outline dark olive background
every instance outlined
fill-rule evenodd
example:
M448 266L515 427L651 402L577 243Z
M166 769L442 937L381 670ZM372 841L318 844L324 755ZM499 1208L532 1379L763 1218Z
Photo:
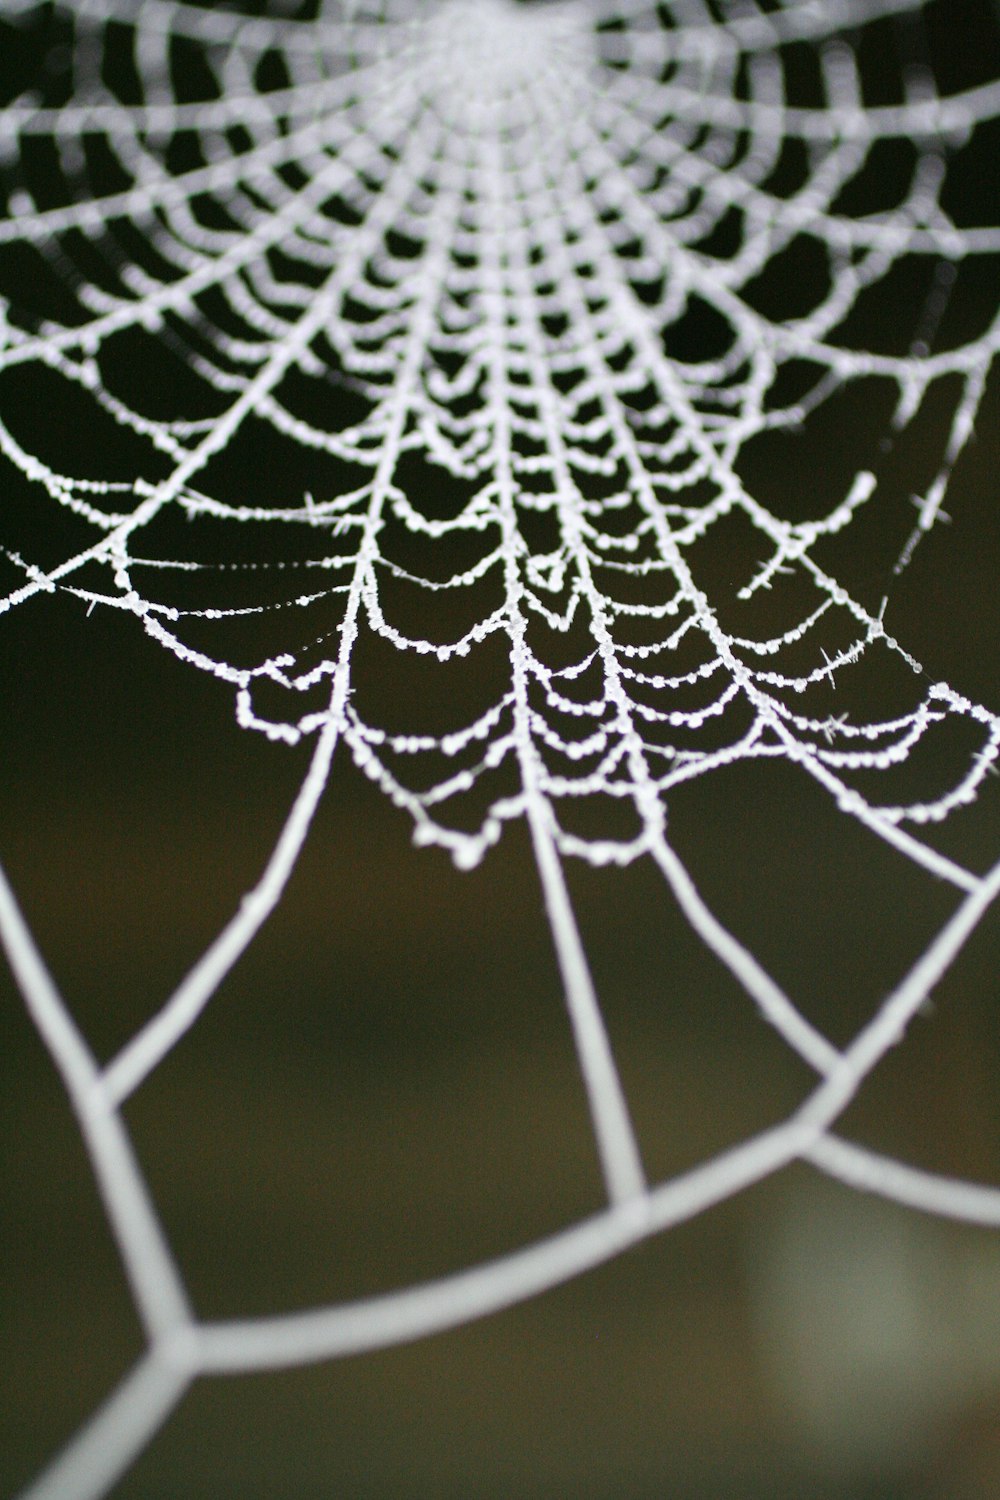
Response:
M1000 1237L857 1196L799 1167L526 1306L415 1345L292 1372L199 1383L115 1492L126 1500L541 1499L976 1500L1000 1492ZM409 824L342 757L283 905L195 1027L129 1104L125 1115L197 1309L206 1318L280 1311L396 1287L504 1253L600 1207L600 1179L527 837L514 828L478 870L458 874L442 853L412 849ZM229 690L167 656L129 619L66 597L40 598L1 620L4 720L0 855L55 976L99 1057L108 1057L161 1004L256 879L303 773L310 750L274 746L235 727ZM955 907L954 893L863 833L790 766L735 766L670 798L671 836L709 901L835 1041L849 1038ZM0 1489L14 1494L112 1388L141 1349L140 1335L77 1131L51 1066L8 976L3 977L4 1402L0 1403ZM651 1178L662 1179L788 1114L811 1079L687 929L650 868L569 870L570 884ZM953 523L935 528L898 580L890 570L913 519L907 496L925 474L942 427L930 405L918 435L901 441L887 495L840 561L866 603L888 594L886 625L936 679L996 705L1000 542L996 494L1000 396L995 379L946 505ZM985 920L906 1037L865 1087L843 1123L846 1134L932 1169L1000 1182L996 913ZM849 412L761 459L753 478L794 508L806 484L835 486L846 440L868 443L862 412ZM26 432L52 424L99 471L105 462L84 413L53 407L26 379L0 388L7 418ZM991 777L975 807L952 818L939 842L979 869L996 857L1000 785ZM4 469L6 545L61 546L59 526ZM947 44L970 70L991 67L981 7L969 7ZM987 150L963 170L969 219L991 212L996 163ZM968 318L982 318L996 289L985 273L963 293ZM739 569L737 535L704 566Z

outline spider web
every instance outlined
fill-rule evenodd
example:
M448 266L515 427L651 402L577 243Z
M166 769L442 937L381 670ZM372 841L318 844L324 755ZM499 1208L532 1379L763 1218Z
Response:
M0 883L0 928L25 1003L74 1105L147 1339L147 1354L30 1492L34 1497L104 1494L199 1376L310 1362L412 1339L534 1295L801 1159L848 1183L932 1212L997 1225L1000 1190L928 1174L842 1138L836 1121L918 1012L1000 890L1000 863L973 867L941 835L950 814L973 803L999 752L1000 714L931 676L888 627L894 584L938 527L951 474L974 431L1000 335L994 294L1000 231L964 210L955 183L995 146L1000 83L958 73L938 45L947 7L901 0L806 4L640 3L366 3L258 15L155 1L83 0L66 9L7 5L3 47L47 61L15 86L0 122L6 218L0 224L0 384L99 425L102 467L77 467L24 402L0 410L0 449L16 496L4 541L4 613L56 592L135 616L151 639L234 694L237 723L280 744L311 743L309 769L262 877L180 986L109 1061L99 1061L53 981L6 880ZM385 1296L270 1318L206 1322L195 1314L122 1117L123 1106L190 1031L282 897L337 756L347 755L412 821L414 838L473 868L516 820L528 827L606 1189L604 1211L496 1261ZM671 792L743 762L768 760L819 786L841 813L955 895L950 916L847 1045L835 1045L704 899L669 837ZM680 1176L651 1183L569 898L564 865L622 866L649 860L696 934L817 1080L793 1115ZM780 447L825 421L833 439L828 467L789 471ZM916 510L891 465L921 423L933 437L906 471Z

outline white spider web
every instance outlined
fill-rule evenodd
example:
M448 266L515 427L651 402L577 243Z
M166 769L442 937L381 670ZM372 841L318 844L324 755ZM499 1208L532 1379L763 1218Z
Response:
M254 15L155 1L83 0L64 10L7 5L7 45L45 33L49 70L15 86L0 125L7 216L0 224L0 396L35 378L39 404L73 396L117 441L76 471L24 406L0 407L0 448L16 497L5 542L5 612L56 592L136 616L151 639L234 694L238 724L284 744L311 743L309 769L263 875L185 979L113 1057L102 1063L52 980L6 880L0 885L0 928L24 1001L74 1105L147 1340L146 1355L30 1492L37 1497L104 1494L199 1376L304 1363L413 1339L532 1296L798 1161L908 1205L984 1224L1000 1223L1000 1189L930 1175L837 1135L837 1121L946 973L1000 888L1000 863L972 866L940 834L950 814L973 803L998 755L1000 714L929 675L887 625L894 582L941 519L949 479L975 428L1000 334L981 287L996 276L1000 229L962 215L952 180L994 142L1000 83L951 77L932 43L942 7L903 0L811 4L463 3L324 6L319 15ZM210 1322L196 1316L122 1117L123 1106L184 1039L281 899L338 754L345 755L412 819L415 838L475 867L515 820L528 825L607 1196L602 1212L498 1260L380 1297L268 1318ZM669 837L671 793L740 763L768 760L811 780L873 839L955 894L949 918L847 1044L836 1046L701 896ZM571 906L564 865L623 866L649 860L696 934L817 1081L791 1116L683 1174L651 1182ZM784 489L768 484L770 448L830 414L848 479L800 471ZM887 470L919 417L935 440L919 461L915 513Z

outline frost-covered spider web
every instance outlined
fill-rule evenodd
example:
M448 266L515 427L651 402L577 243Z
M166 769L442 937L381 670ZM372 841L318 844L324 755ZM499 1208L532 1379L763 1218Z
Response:
M955 11L929 0L832 0L828 3L450 0L237 11L154 0L82 0L70 6L6 5L0 32L9 99L1 118L0 452L11 502L3 520L4 614L57 593L133 616L150 638L233 695L237 724L283 745L310 744L309 768L267 865L215 942L113 1057L100 1060L53 981L6 880L0 887L0 926L17 983L77 1114L147 1340L146 1354L30 1492L37 1497L105 1494L198 1377L303 1363L399 1343L491 1312L571 1277L801 1159L848 1183L942 1215L1000 1224L1000 1190L927 1173L842 1138L836 1122L946 973L1000 888L1000 863L972 864L941 836L951 814L973 803L998 755L1000 712L931 676L890 627L894 586L940 532L949 480L976 428L1000 336L995 304L1000 236L967 187L994 175L1000 88L988 47L974 60L944 42ZM198 1318L124 1122L123 1108L174 1049L197 1046L197 1021L280 901L338 757L347 758L411 819L416 843L441 846L463 870L479 865L516 821L528 827L604 1182L606 1207L547 1239L435 1280L359 1301L234 1322ZM701 894L670 838L671 794L743 763L768 761L817 785L846 819L953 896L949 917L845 1045L837 1045ZM678 1176L651 1181L570 901L565 866L652 864L692 930L816 1079L790 1116ZM828 422L824 459L795 437ZM89 459L71 464L73 426L88 428Z

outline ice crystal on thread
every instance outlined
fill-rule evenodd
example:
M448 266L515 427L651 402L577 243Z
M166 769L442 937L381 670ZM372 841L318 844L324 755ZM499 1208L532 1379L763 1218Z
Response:
M943 84L920 26L935 6L907 0L727 4L720 0L324 4L316 14L252 14L156 0L79 0L54 12L7 6L7 43L48 25L63 64L16 88L0 118L3 193L0 391L34 370L49 401L73 391L121 443L104 474L74 473L0 410L0 452L76 540L55 560L35 538L7 543L4 612L54 589L134 615L161 646L233 690L239 724L279 742L315 741L312 767L263 879L178 991L105 1069L75 1033L8 892L1 913L15 972L78 1107L149 1334L151 1353L122 1393L146 1415L136 1426L114 1400L36 1493L99 1494L196 1374L360 1349L487 1310L569 1274L797 1157L906 1201L996 1221L995 1193L914 1175L827 1134L856 1087L905 1027L1000 885L940 852L928 829L971 800L999 753L1000 715L927 674L886 625L886 602L841 581L836 543L883 499L878 445L843 431L868 457L839 491L798 473L790 503L761 492L752 456L852 395L879 386L898 439L939 391L949 406L937 457L886 568L887 586L940 518L949 477L973 431L1000 336L994 315L951 339L939 337L963 267L1000 255L1000 229L960 222L948 205L952 158L1000 113L1000 83ZM236 1327L195 1322L117 1111L189 1028L280 897L339 745L413 821L416 839L475 866L515 818L529 823L611 1206L598 1226L391 1304ZM962 895L955 916L849 1049L836 1050L705 904L668 839L671 789L740 762L766 757L818 782L846 815ZM700 936L822 1081L796 1117L690 1177L650 1189L562 878L565 858L620 865L651 858ZM896 774L943 725L967 724L973 747L946 783L897 793ZM363 642L378 641L412 670L411 688L386 705L354 660ZM885 317L899 274L919 286L902 347ZM428 671L461 684L434 724L420 705ZM874 659L894 683L891 705L866 698L864 670ZM893 60L865 70L857 59L869 39ZM723 589L713 559L721 546L729 562Z

